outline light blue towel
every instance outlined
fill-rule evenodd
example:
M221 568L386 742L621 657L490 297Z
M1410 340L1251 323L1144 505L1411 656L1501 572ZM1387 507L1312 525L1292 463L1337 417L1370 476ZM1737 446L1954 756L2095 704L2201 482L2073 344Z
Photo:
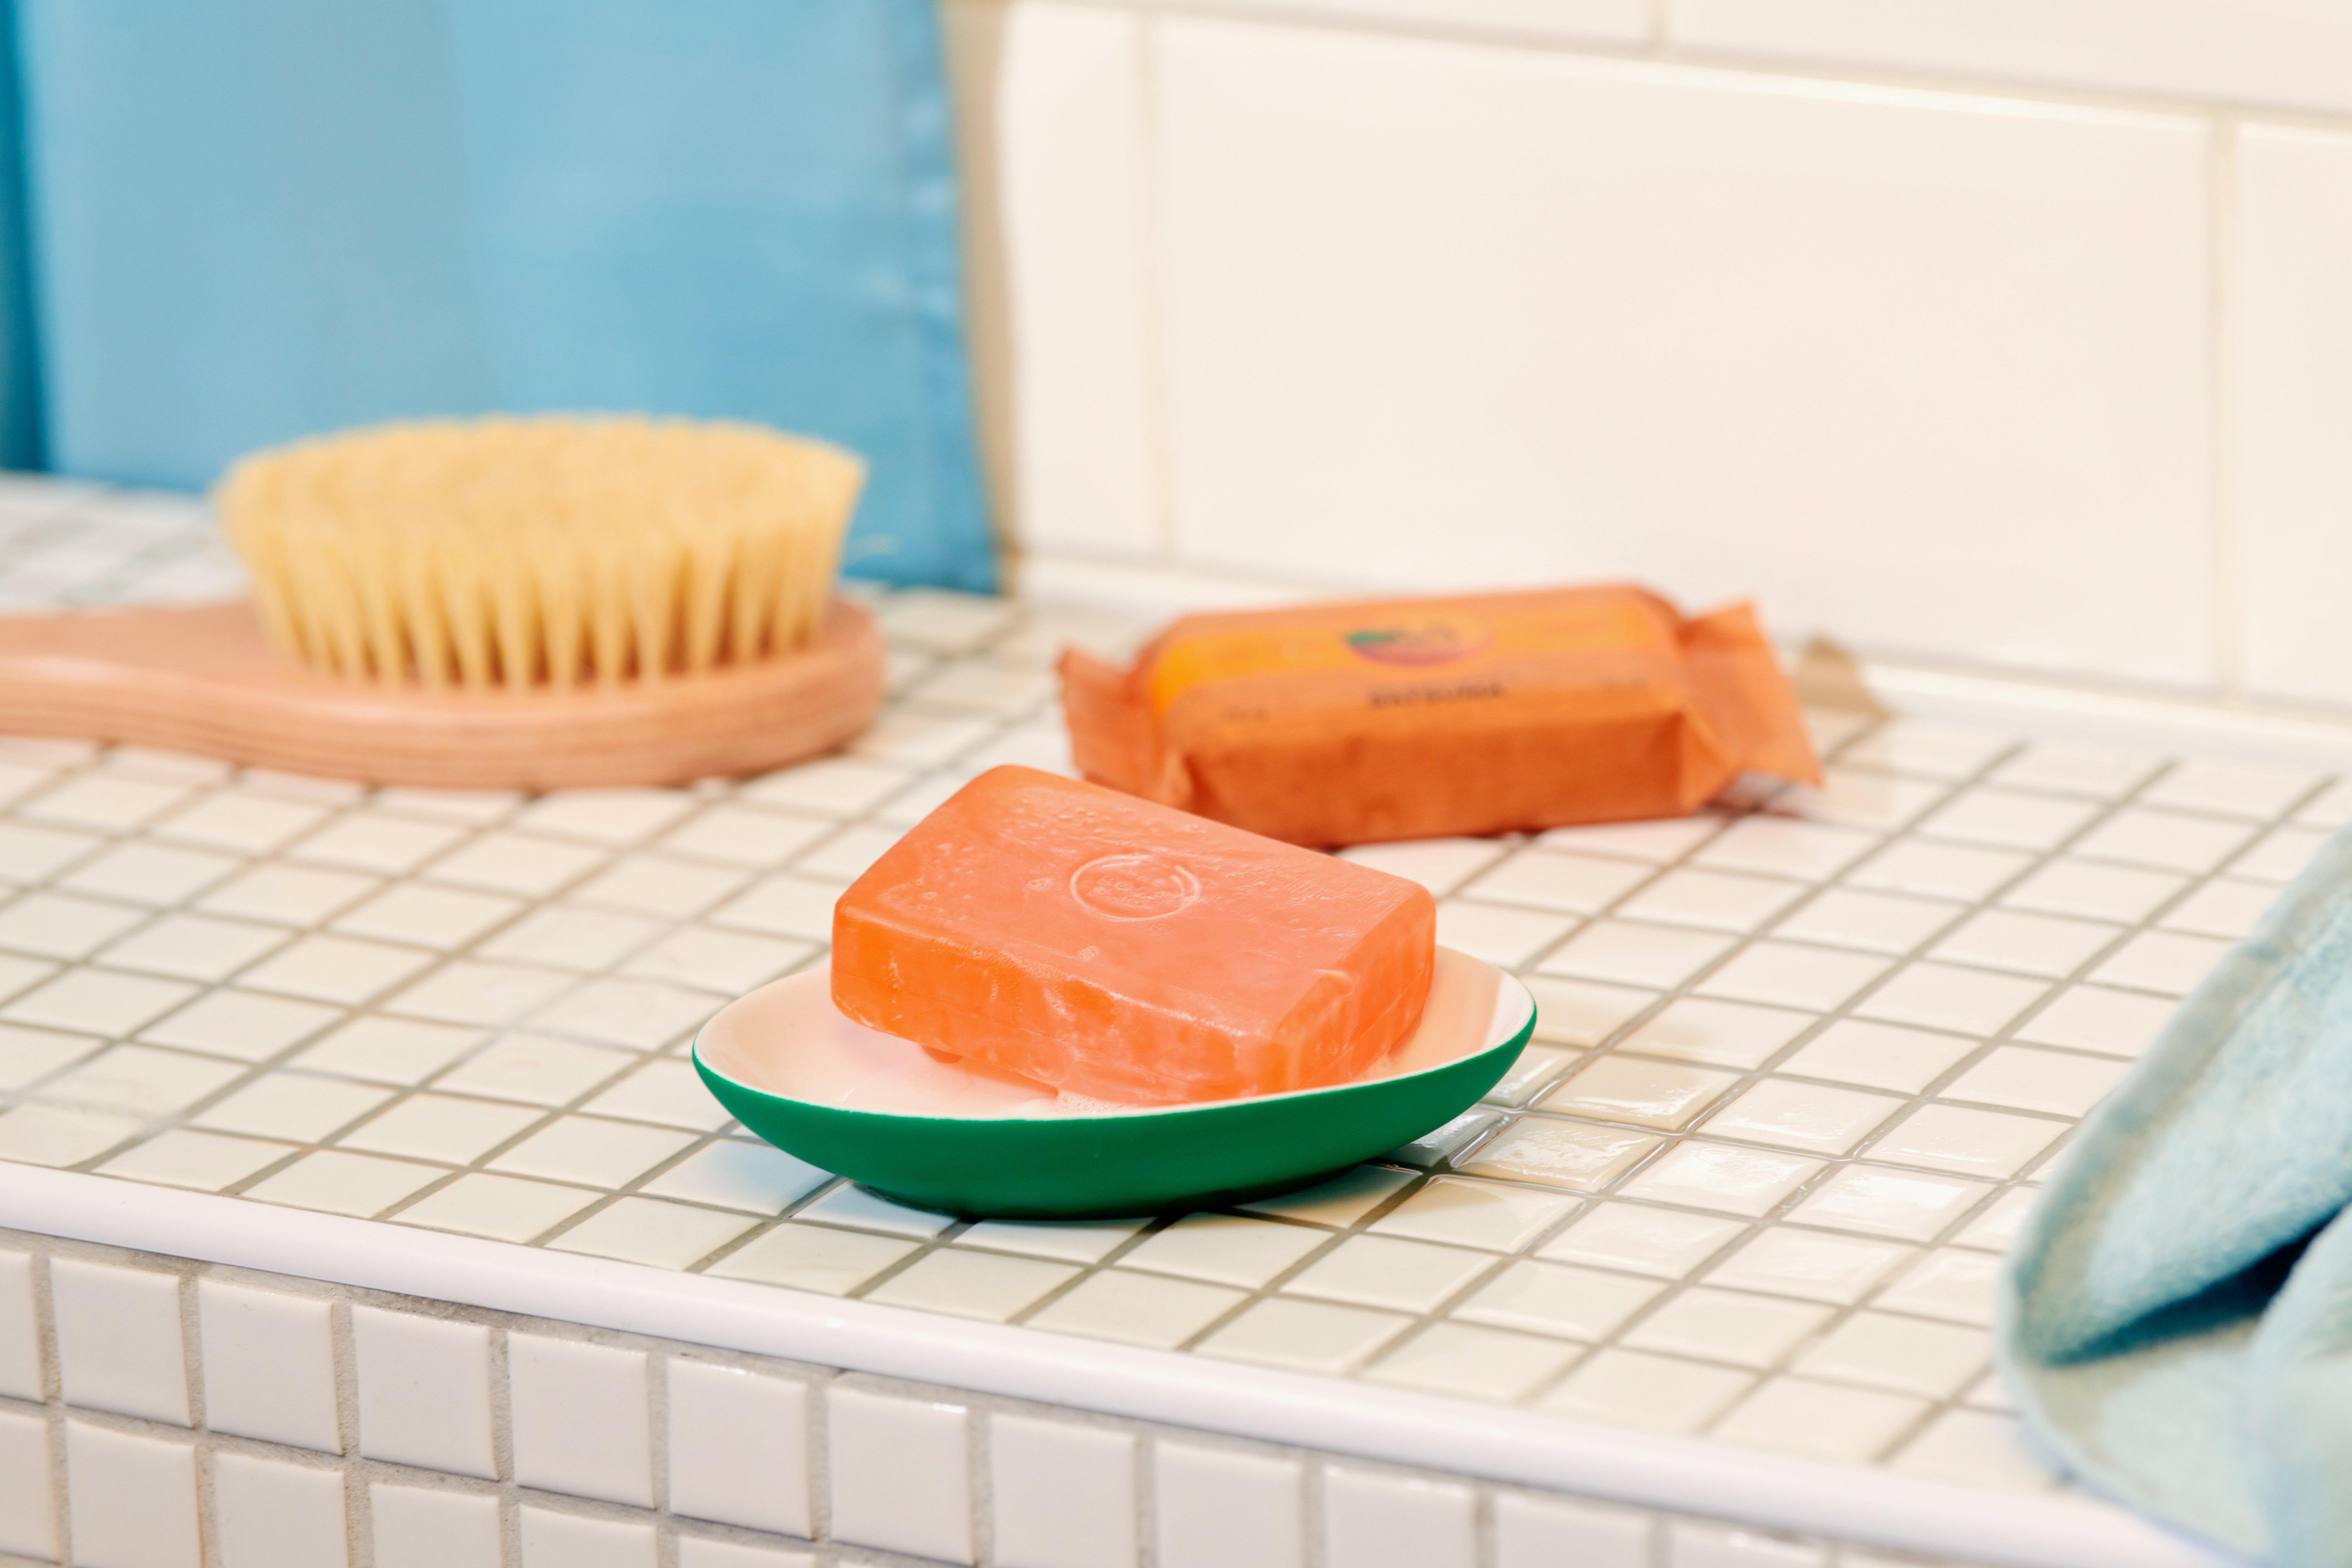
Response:
M2352 1568L2352 1220L2343 1216L2352 1194L2352 835L2339 835L2180 1008L2135 1071L2085 1122L2024 1229L2004 1279L1999 1351L2031 1429L2089 1484L2228 1552L2291 1568Z
M21 69L27 222L11 248L8 151L0 147L0 327L19 247L29 247L35 367L9 371L21 327L0 331L0 446L31 374L50 468L104 479L202 487L237 452L310 432L398 416L488 410L616 409L748 418L836 439L871 460L870 482L847 552L854 570L890 579L987 590L995 580L975 455L961 325L954 172L934 0L12 0Z

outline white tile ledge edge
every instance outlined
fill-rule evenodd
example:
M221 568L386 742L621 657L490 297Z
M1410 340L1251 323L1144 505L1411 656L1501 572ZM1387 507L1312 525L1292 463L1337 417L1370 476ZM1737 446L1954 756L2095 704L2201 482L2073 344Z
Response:
M26 1166L0 1169L0 1227L732 1350L1681 1511L2022 1568L2213 1568L2213 1560L2119 1510L2082 1498L2015 1496L1320 1377L1272 1371L616 1262Z

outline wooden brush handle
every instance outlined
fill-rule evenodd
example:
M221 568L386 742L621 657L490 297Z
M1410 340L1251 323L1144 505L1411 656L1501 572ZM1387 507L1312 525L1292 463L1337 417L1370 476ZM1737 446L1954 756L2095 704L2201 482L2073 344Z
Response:
M382 784L522 790L677 784L701 777L755 773L836 748L869 725L884 696L884 645L869 614L836 600L818 640L801 651L713 672L600 689L440 694L341 679L307 669L268 645L250 605L240 603L56 616L0 617L0 733L64 737L142 745L283 771Z

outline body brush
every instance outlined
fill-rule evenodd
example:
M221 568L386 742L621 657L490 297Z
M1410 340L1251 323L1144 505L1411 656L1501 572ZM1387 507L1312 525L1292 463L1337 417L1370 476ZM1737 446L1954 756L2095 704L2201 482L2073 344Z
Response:
M251 577L251 602L0 619L0 731L143 744L255 765L384 784L525 789L658 784L765 770L838 745L868 724L883 695L882 645L869 615L832 595L843 537L863 482L863 463L836 447L740 424L550 417L397 425L301 442L239 461L215 493L223 528Z

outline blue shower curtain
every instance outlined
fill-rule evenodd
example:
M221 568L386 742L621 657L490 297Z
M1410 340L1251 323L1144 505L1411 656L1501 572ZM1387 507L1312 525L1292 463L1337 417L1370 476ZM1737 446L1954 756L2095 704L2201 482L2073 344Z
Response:
M978 478L961 327L952 158L933 0L15 0L8 115L17 142L0 171L0 454L11 465L132 483L203 487L237 453L307 433L392 417L501 410L622 410L747 418L835 439L868 458L873 477L850 544L851 570L888 580L988 589L995 576Z

